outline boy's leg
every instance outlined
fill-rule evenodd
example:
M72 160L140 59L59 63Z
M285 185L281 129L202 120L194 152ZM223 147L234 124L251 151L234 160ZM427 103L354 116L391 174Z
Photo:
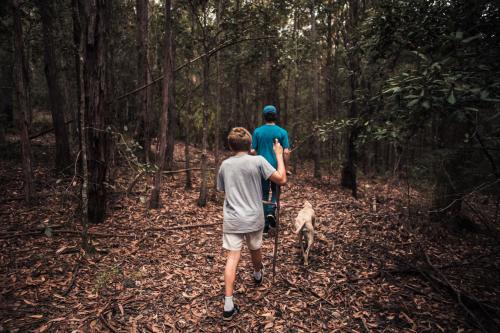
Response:
M263 230L258 230L260 231L253 232L246 235L247 245L250 251L251 257L252 262L254 270L253 276L256 283L259 284L262 282L263 274L262 254L261 250L262 242Z
M262 183L263 197L263 201L269 201L269 192L271 184L272 184L270 180L264 180L263 178ZM265 221L265 226L264 230L267 230L269 227L269 222L267 218L268 214L273 214L273 210L274 210L272 205L264 204L263 205Z
M236 277L236 272L240 256L242 244L244 238L244 234L233 234L223 233L223 248L227 250L227 259L224 274L225 290L223 320L229 320L239 312L238 307L234 304L233 299L234 284Z
M250 250L251 258L254 270L254 272L259 272L262 268L263 267L262 262L262 253L260 248L256 250Z
M227 252L227 260L225 268L224 276L225 286L225 296L230 297L233 295L235 278L236 278L236 272L237 266L240 258L241 250L235 251L232 250Z
M270 185L272 194L271 196L271 200L273 203L277 203L277 187L278 185L272 182L271 183ZM276 206L273 206L273 213L274 215Z

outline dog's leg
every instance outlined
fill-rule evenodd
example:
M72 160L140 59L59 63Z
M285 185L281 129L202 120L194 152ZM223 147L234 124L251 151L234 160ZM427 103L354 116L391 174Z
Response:
M301 254L303 257L304 253L303 238L302 229L300 232L299 230L298 237L299 243L301 250Z
M311 247L313 243L314 237L314 231L310 230L308 230L307 235L307 246L304 255L304 262L306 267L308 264L308 258Z

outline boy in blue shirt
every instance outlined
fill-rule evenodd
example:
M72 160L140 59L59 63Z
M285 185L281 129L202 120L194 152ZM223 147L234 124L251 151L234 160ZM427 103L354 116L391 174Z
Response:
M251 154L263 156L274 168L277 168L277 161L273 149L273 145L276 138L284 149L284 159L285 165L287 167L290 153L288 134L286 130L276 124L278 117L276 108L272 105L266 105L263 109L263 115L265 122L265 124L255 129L252 138L252 147ZM268 179L262 179L263 201L269 201L269 191L271 188L271 202L276 203L277 201L277 185ZM275 205L264 204L265 225L264 229L264 233L268 233L269 227L276 227L275 209Z

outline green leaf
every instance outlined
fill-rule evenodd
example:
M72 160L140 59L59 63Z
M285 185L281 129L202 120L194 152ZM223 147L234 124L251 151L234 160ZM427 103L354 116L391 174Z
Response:
M456 99L454 94L454 90L452 89L449 96L448 96L447 100L449 104L454 105L456 103Z
M44 233L47 237L52 237L53 233L52 228L48 227L46 227Z
M430 109L430 105L429 101L426 101L422 102L422 107L424 107L426 109Z
M463 37L463 32L461 31L457 31L455 34L455 38L458 39L462 39Z

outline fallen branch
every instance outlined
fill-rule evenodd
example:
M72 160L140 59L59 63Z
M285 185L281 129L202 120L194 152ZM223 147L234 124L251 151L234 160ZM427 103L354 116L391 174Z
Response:
M55 130L54 129L52 126L52 128L42 131L36 134L30 136L29 139L30 140L32 140L39 137L49 133ZM73 120L69 120L65 122L65 125L69 124L73 122Z
M428 273L422 272L424 277L440 285L453 295L456 300L460 306L473 320L476 326L483 332L488 332L474 313L469 308L464 302L464 301L482 310L482 312L488 317L488 313L484 311L482 302L467 295L452 285L445 275L435 266L434 266L426 252L422 251L424 254L427 263L435 273L439 275L441 279L439 279Z
M219 222L215 223L202 224L184 225L167 228L153 228L141 230L141 232L167 232L175 230L193 229L196 228L216 226L222 224ZM137 234L130 235L126 234L118 234L98 233L94 233L90 232L88 235L95 238L137 238ZM29 232L6 235L1 235L0 239L5 239L26 236L30 236L43 235L45 229L42 230ZM76 230L53 230L52 233L53 235L58 234L63 234L79 236L81 235L82 231Z
M190 229L204 227L217 226L222 224L219 222L215 223L199 224L188 225L184 225L166 228L152 228L144 230L146 231L151 231L155 232L162 231L169 232L167 231L177 230Z
M202 169L198 167L195 168L181 169L177 170L165 171L162 172L165 174L172 174L185 172L190 171L199 171ZM215 168L207 168L207 170L215 170Z
M241 43L246 41L250 41L268 39L279 38L274 36L262 36L260 37L248 38L244 38L227 42L222 44L203 54L190 60L185 63L174 69L174 73L175 72L179 71L185 67L201 59L206 56L210 57L211 56L221 50L230 46ZM128 96L136 93L160 81L164 78L164 74L148 83L133 90L115 98L114 100L117 101L124 98Z

